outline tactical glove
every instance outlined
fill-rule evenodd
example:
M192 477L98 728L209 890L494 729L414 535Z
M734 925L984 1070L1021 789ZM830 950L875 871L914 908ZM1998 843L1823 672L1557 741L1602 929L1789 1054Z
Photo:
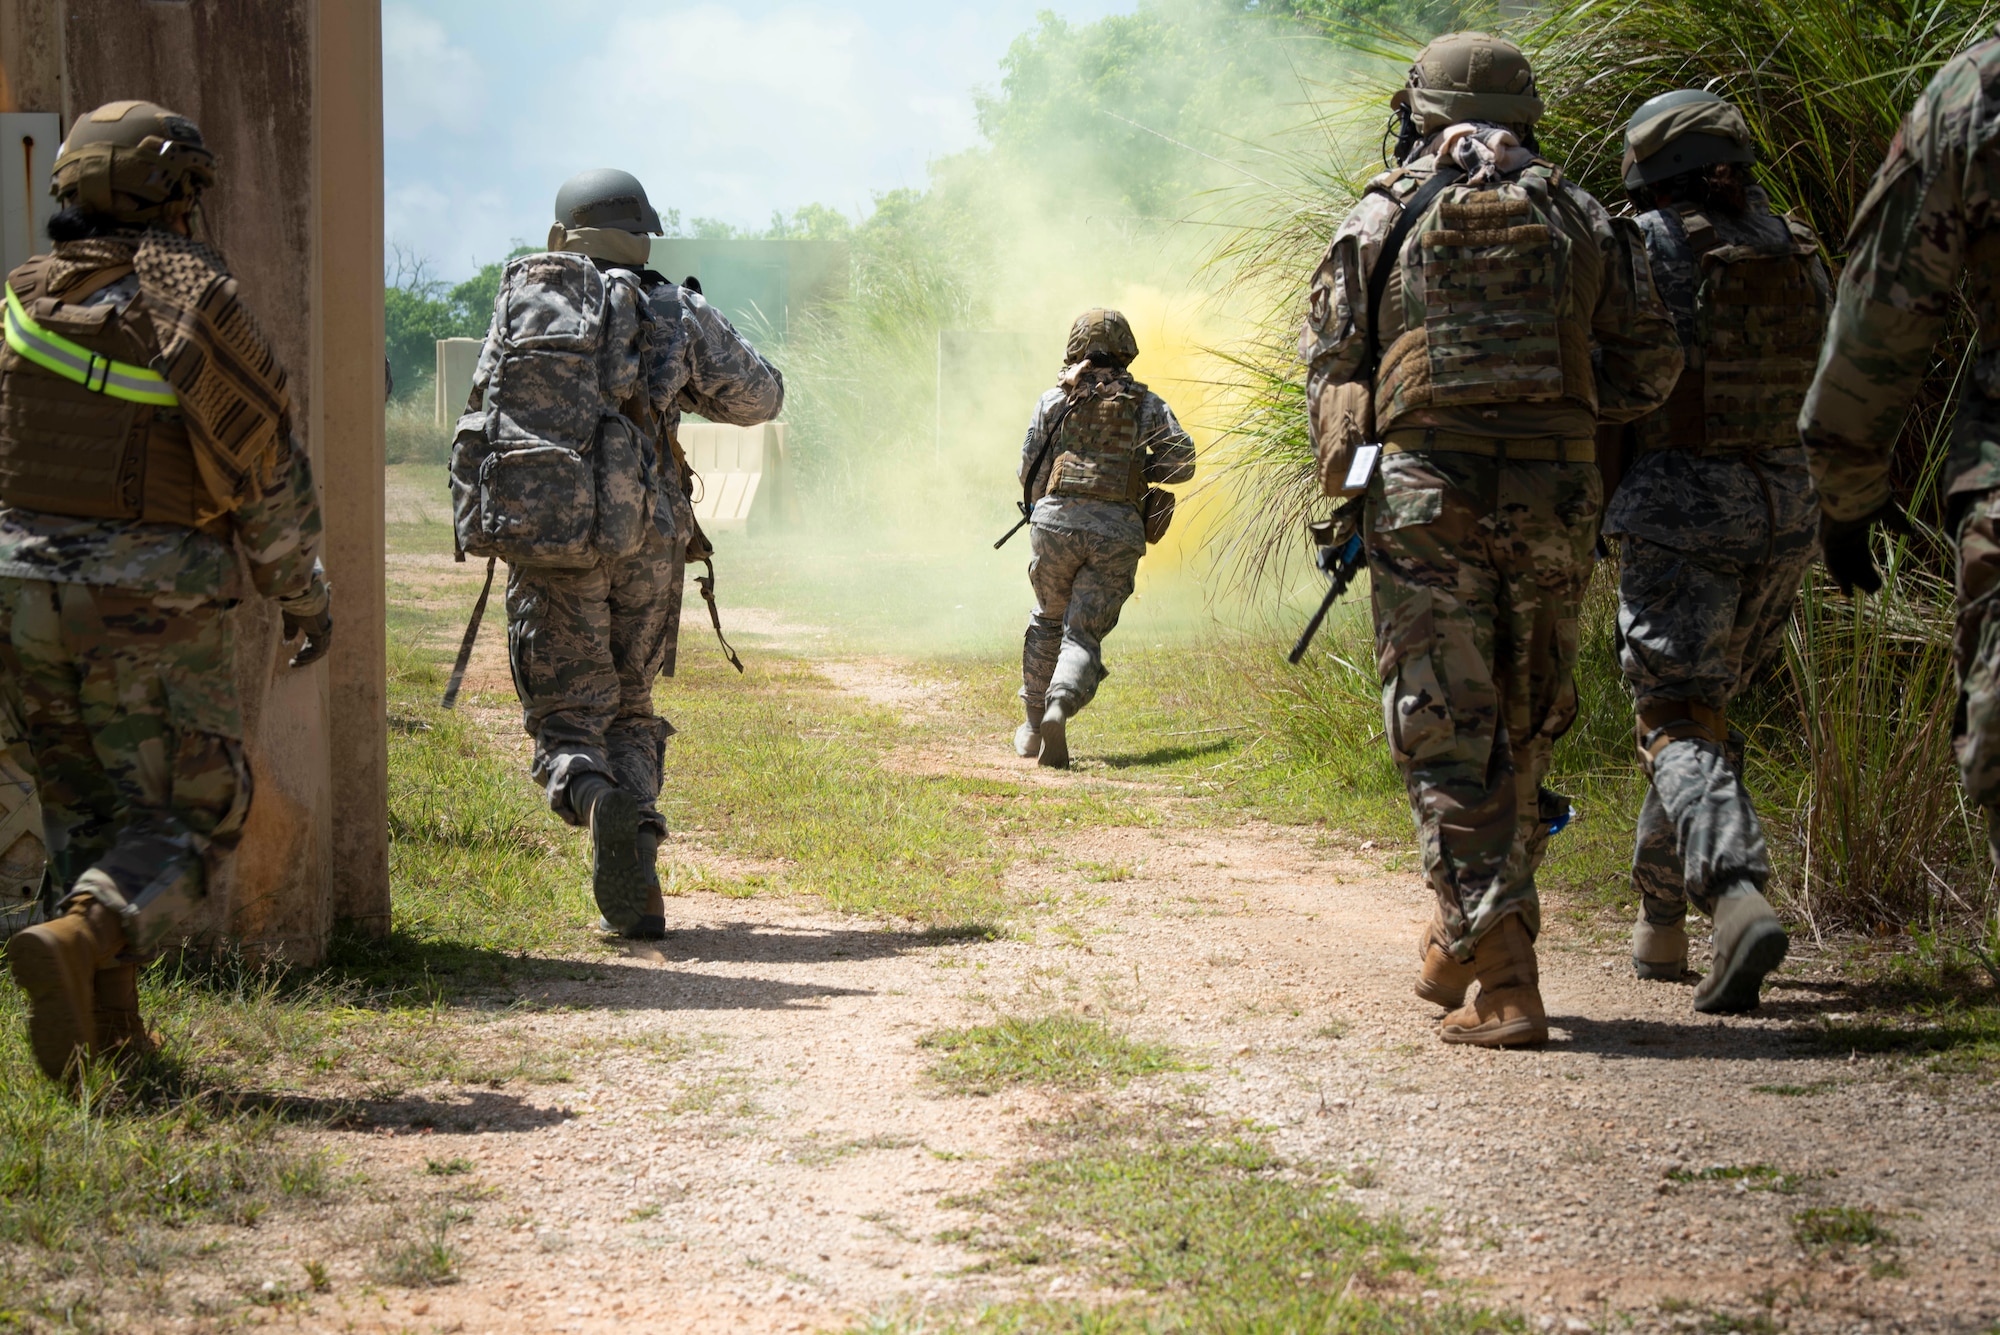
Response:
M1852 597L1857 589L1866 593L1878 593L1882 587L1882 580L1875 563L1872 545L1873 532L1878 525L1886 531L1908 536L1914 531L1904 510L1892 499L1869 515L1859 519L1846 521L1824 520L1821 541L1824 564L1843 593Z
M317 614L306 616L286 611L282 613L282 635L286 642L303 635L303 643L289 661L291 668L301 668L319 660L329 651L332 627L329 602Z

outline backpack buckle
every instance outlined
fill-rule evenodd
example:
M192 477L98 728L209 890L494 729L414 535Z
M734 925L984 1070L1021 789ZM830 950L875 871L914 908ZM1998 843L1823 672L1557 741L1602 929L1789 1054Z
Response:
M106 389L114 360L99 353L92 352L90 361L85 369L83 384L86 389L94 393L103 393Z

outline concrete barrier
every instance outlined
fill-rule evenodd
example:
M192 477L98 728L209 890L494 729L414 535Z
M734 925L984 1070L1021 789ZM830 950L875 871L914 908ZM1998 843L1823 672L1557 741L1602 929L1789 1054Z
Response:
M683 421L677 436L697 478L693 502L696 518L707 533L787 526L798 521L798 504L792 486L786 448L787 425L779 421L746 428L705 422Z
M436 341L435 385L435 422L440 428L451 429L466 409L478 357L484 340L475 338L451 338Z

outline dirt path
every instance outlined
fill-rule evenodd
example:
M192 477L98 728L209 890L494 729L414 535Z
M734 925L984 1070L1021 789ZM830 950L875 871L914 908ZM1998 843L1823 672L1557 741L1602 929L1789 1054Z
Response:
M1826 1052L1804 1032L1841 999L1803 960L1755 1018L1714 1022L1691 1014L1688 987L1635 984L1620 948L1550 929L1542 972L1556 1034L1540 1052L1490 1053L1443 1048L1433 1037L1435 1014L1410 995L1416 930L1429 908L1419 879L1297 829L1251 824L1050 832L1054 855L1016 864L1017 888L1052 900L1025 938L929 944L797 901L688 895L669 900L670 939L549 991L540 1014L495 1020L574 1062L577 1084L407 1095L365 1133L325 1133L325 1142L372 1185L339 1225L356 1238L457 1201L473 1216L453 1232L464 1257L461 1283L427 1291L366 1286L352 1245L330 1261L333 1294L276 1321L304 1329L466 1331L794 1331L834 1329L887 1305L955 1304L1030 1281L968 1273L981 1256L938 1237L975 1221L950 1202L1035 1150L1028 1123L1052 1102L1034 1091L964 1098L930 1083L919 1038L936 1029L1065 1007L1101 1017L1199 1062L1200 1117L1254 1121L1285 1155L1346 1169L1364 1206L1419 1221L1452 1277L1478 1281L1487 1300L1526 1311L1533 1329L1988 1330L2000 1317L2000 1103L1989 1086L1889 1079L1877 1060ZM1870 1207L1889 1220L1897 1245L1841 1262L1800 1249L1789 1221L1802 1208ZM876 701L950 709L882 659L828 665L830 680ZM290 1284L329 1236L316 1228L269 1240L272 1279ZM994 746L945 751L945 765L1063 783L1008 755ZM1768 1326L1714 1324L1716 1311L1762 1314Z

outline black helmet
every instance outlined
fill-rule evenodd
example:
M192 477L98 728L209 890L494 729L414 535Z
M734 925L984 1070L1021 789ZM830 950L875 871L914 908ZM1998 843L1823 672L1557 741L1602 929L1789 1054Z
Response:
M1659 95L1641 104L1627 123L1622 181L1630 190L1652 185L1694 170L1719 163L1755 164L1756 157L1747 122L1734 106L1714 93L1687 88Z
M555 221L568 228L608 228L640 234L661 234L663 230L658 214L650 203L643 185L629 173L609 167L582 171L568 179L559 189L555 202Z

